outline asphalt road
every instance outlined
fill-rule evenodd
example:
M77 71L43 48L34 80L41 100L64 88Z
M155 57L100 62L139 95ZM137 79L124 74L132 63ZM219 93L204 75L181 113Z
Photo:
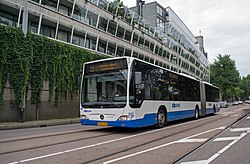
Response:
M234 106L227 108L222 108L218 114L209 116L195 120L192 119L169 123L166 127L157 130L153 127L149 127L137 129L128 129L108 127L83 126L78 124L63 125L38 128L33 128L9 130L4 130L0 131L0 163L89 163L101 163L105 164L112 163L129 163L134 164L143 163L145 164L160 163L228 163L250 163L250 105L243 105L239 106Z

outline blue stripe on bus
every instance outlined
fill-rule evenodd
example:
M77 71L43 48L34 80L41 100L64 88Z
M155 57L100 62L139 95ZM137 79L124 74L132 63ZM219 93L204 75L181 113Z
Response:
M107 122L108 124L108 126L123 127L127 127L134 128L148 126L153 125L157 123L157 114L147 114L143 117L145 118L134 120L126 120L108 121L103 121L89 120L85 120L81 119L80 121L82 125L97 125L99 121L100 122Z
M100 121L93 120L81 119L80 121L82 125L97 125L98 123L99 122L107 122L108 124L108 126L123 127L135 128L154 125L157 123L157 113L152 113L150 114L145 114L144 118L135 120L129 120L105 121ZM195 116L195 110L193 109L189 110L172 112L168 112L167 114L167 117L168 121L173 121L187 118L191 118ZM206 114L213 113L213 108L207 108L206 113ZM216 112L220 112L220 108L218 108L217 107ZM201 112L200 109L199 112Z
M168 112L167 116L168 120L168 121L172 121L188 118L190 118L195 116L195 110L193 109L189 110L181 111L172 112Z

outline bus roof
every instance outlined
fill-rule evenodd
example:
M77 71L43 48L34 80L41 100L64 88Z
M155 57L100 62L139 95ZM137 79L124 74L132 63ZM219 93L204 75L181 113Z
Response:
M112 60L125 59L130 59L130 61L136 60L139 61L146 63L159 68L166 70L172 73L178 74L178 75L186 77L192 79L196 81L201 81L201 80L198 79L194 77L183 73L179 73L166 68L162 67L159 66L143 60L133 57L124 56L122 57L115 57L109 58L98 60L88 62L84 63L84 65L87 64L97 63L99 62ZM212 86L217 88L219 87L217 87L212 84L208 82L203 81L202 82L204 83Z

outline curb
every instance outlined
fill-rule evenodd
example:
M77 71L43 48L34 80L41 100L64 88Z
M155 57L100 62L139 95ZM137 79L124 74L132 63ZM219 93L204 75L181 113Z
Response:
M23 123L15 122L10 122L0 123L0 130L18 129L26 128L43 127L59 125L69 124L73 124L78 123L80 124L80 118L67 118L65 119L59 119L45 120L31 121L27 121Z

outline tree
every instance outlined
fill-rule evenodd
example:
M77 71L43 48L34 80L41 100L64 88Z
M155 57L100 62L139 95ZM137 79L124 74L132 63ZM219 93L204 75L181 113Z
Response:
M246 75L248 76L242 78L240 86L240 88L244 91L241 95L242 99L245 100L250 99L249 97L250 95L250 75Z
M240 96L238 95L242 93L242 89L241 91L239 87L238 89L236 88L240 86L240 80L241 80L239 72L236 67L235 60L230 59L230 55L223 55L219 54L217 57L217 60L215 59L214 63L210 65L210 71L211 83L219 87L221 91L223 100L228 99L234 96Z

